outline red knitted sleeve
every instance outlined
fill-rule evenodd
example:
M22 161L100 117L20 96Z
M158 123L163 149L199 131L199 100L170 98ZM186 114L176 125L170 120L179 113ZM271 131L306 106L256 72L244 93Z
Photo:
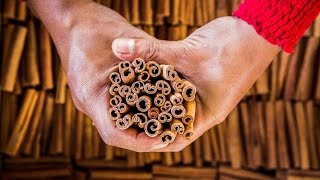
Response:
M293 52L293 49L298 40L303 36L304 32L312 23L319 13L320 9L320 0L245 0L239 7L236 11L233 12L233 16L239 17L255 28L256 32L262 36L271 43L279 46L285 51L291 53Z

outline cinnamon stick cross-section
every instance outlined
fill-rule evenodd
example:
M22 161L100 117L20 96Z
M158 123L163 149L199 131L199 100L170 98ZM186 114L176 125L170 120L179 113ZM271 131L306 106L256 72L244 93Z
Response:
M110 105L112 106L116 106L122 102L122 99L119 95L115 95L114 97L110 99Z
M170 131L170 129L166 129L162 134L161 132L161 136L160 134L161 139L164 144L168 144L171 143L175 140L177 133L175 132Z
M133 66L136 73L140 73L145 70L146 66L145 61L141 58L136 58L132 63Z
M157 107L151 107L148 111L148 117L151 119L157 119L160 112L159 108Z
M187 101L193 101L195 98L196 90L195 86L194 86L188 81L184 80L183 82L183 86L184 86L182 90L182 94L183 98Z
M160 65L154 61L150 61L146 63L146 68L148 71L150 75L150 76L154 78L159 76L161 73Z
M138 96L136 93L128 93L126 96L126 103L131 106L135 106L136 103L139 97Z
M136 123L137 123L140 128L144 128L145 125L148 120L147 115L143 113L137 113L133 115L132 120Z
M181 105L175 105L177 106L173 106L171 109L171 113L173 116L173 117L177 118L181 118L185 115L186 111L184 107Z
M167 112L161 112L158 116L158 120L162 123L164 123L172 121L173 117L171 116L173 115Z
M109 89L109 94L113 96L115 96L117 94L120 87L120 84L117 84L115 83L111 85Z
M150 108L152 104L151 98L148 96L142 96L137 100L136 104L136 108L141 112L147 112Z
M134 123L132 119L132 114L130 113L131 114L126 114L123 118L119 118L116 122L116 124L117 128L122 129L122 130L127 129Z
M144 88L144 82L140 81L137 81L133 82L131 86L131 90L133 93L140 94L141 92Z
M182 118L182 122L187 125L192 122L193 122L195 118L196 108L196 101L186 101L185 104L186 112L184 116Z
M162 131L162 125L159 121L155 119L152 119L148 121L147 122L145 125L144 129L146 134L150 137L155 137L159 135Z
M171 131L176 132L180 134L183 134L185 130L184 124L178 119L174 119L170 122L171 130Z
M176 80L178 76L176 71L175 71L173 66L169 65L160 65L161 70L162 72L162 76L165 80L172 81Z
M116 72L112 72L109 76L109 78L112 84L113 83L120 84L121 82L121 78L120 73Z

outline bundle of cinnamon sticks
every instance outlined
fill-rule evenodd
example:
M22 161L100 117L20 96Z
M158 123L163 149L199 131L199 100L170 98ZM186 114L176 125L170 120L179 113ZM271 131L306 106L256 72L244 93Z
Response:
M125 61L120 63L114 72L110 74L109 78L111 82L109 93L111 96L109 113L110 119L115 121L116 127L123 130L130 128L142 129L150 137L160 136L163 143L172 143L178 134L182 134L185 139L189 139L193 134L193 123L195 118L196 104L195 100L196 90L195 86L188 81L180 78L178 74L171 65L158 64L156 61L150 61L146 62L140 58L136 58L133 62Z

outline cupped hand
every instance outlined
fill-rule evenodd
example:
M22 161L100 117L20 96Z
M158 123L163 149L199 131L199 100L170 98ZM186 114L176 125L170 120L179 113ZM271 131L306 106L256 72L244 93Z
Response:
M112 43L116 38L125 37L150 39L154 39L143 31L131 25L117 13L112 10L91 1L86 1L70 6L63 14L60 19L63 26L50 24L52 21L45 21L46 26L52 36L62 62L67 78L68 85L71 91L73 100L77 108L90 116L105 143L110 145L137 151L151 151L162 146L159 138L153 139L148 137L143 133L138 133L135 129L120 130L115 127L115 121L110 120L108 116L109 103L110 97L108 91L110 84L108 76L114 69L120 61L113 53L111 47Z
M114 54L119 58L123 60L132 60L137 57L143 57L146 61L154 60L160 63L173 65L178 72L186 79L195 85L197 89L197 105L196 118L194 124L194 134L190 140L186 140L181 136L178 135L175 141L171 144L154 151L179 151L195 140L211 127L223 121L226 117L246 93L257 79L267 67L280 49L276 46L271 44L257 34L253 28L245 22L237 18L231 17L224 17L213 21L202 27L197 30L184 40L180 41L163 41L154 39L136 38L125 38L117 39L113 42L112 46Z

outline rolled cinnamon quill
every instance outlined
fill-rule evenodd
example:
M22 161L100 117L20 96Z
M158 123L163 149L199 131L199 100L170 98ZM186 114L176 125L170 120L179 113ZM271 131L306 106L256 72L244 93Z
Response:
M188 140L189 139L193 136L193 122L189 123L185 129L185 131L183 135L184 138Z
M150 75L147 71L143 71L139 74L141 75L138 75L137 80L140 81L145 82L149 80L150 79Z
M127 104L123 103L119 103L116 107L119 111L121 114L126 113L130 110L129 106Z
M170 131L170 129L165 130L163 133L162 132L160 136L163 143L166 144L172 143L175 139L177 134L178 133Z
M128 93L126 96L126 103L131 106L135 106L136 103L139 97L138 96L136 93Z
M120 87L120 84L115 84L115 83L111 85L109 89L109 91L110 95L115 96L117 94Z
M124 68L120 71L121 79L122 80L124 84L128 84L133 82L135 79L135 73L133 69L134 68L129 67L125 67L127 68Z
M183 82L179 77L177 78L173 81L170 82L171 85L174 90L175 91L180 93L180 91L181 93L184 86L183 87Z
M171 87L169 83L163 80L158 80L155 84L156 88L160 91L163 93L161 94L168 95L171 93Z
M169 96L170 102L174 105L179 105L183 103L183 98L181 94L182 93L176 93L172 94Z
M116 124L117 128L122 129L122 130L127 129L133 124L132 115L131 113L126 115L122 118L119 118L116 122Z
M146 83L144 86L144 91L148 94L155 94L157 91L157 87L156 86L151 84L152 83Z
M154 61L150 61L146 63L146 68L148 71L151 77L158 77L161 73L160 65Z
M129 68L133 67L132 66L132 64L128 61L124 61L120 63L119 64L119 72L121 73L124 69Z
M144 128L145 125L148 120L147 116L143 113L138 113L134 114L132 118L133 122L137 123L137 124L140 128Z
M122 97L125 98L128 93L131 93L131 88L127 85L124 85L120 86L118 90L118 94Z
M155 107L152 107L148 110L148 114L147 112L149 118L152 119L157 119L160 112L159 108Z
M173 119L170 123L171 130L172 132L176 132L180 134L183 134L185 130L184 124L178 119Z
M172 113L173 117L177 118L181 118L185 115L186 111L184 107L182 105L178 105L176 106L172 106L171 111L171 115Z
M152 104L151 98L148 96L142 96L137 100L136 105L137 109L141 112L147 112L150 108Z
M195 86L192 85L189 81L185 80L183 82L183 86L184 86L182 90L182 94L183 98L187 101L193 101L195 98L196 90Z
M121 117L121 113L119 111L117 107L111 107L109 110L110 119L112 120L116 120L120 118Z
M161 70L162 72L162 76L165 80L172 81L176 80L178 76L177 72L175 71L173 66L169 65L160 65Z
M141 92L144 88L144 82L140 81L138 81L134 82L131 86L131 90L133 93L140 94Z
M167 112L161 112L158 116L158 120L162 123L171 122L173 118L171 114Z
M115 95L114 97L110 99L110 105L112 106L116 106L122 102L122 99L119 95Z
M113 83L120 84L121 82L121 78L120 73L116 72L112 72L109 77L110 81Z
M148 121L147 122L145 125L144 129L146 134L150 137L155 137L161 133L162 131L162 125L159 121L155 119L152 119Z
M185 104L186 112L184 116L182 118L182 122L187 125L192 122L193 122L195 118L196 106L196 101L194 100L192 101L186 101Z
M155 97L154 98L154 104L159 107L163 106L166 100L166 99L165 95L161 94L162 93L157 93Z
M167 100L166 102L165 100L165 102L160 108L161 111L164 112L170 112L172 107L172 106L171 102Z
M145 70L146 66L145 61L141 58L136 58L132 63L133 66L136 73L140 73Z

